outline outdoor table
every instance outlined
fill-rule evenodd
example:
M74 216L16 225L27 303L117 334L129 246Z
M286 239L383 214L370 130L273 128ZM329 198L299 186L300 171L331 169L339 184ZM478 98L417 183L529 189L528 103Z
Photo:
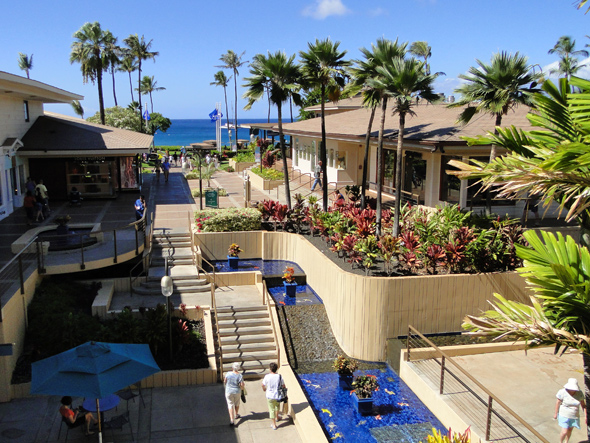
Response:
M108 411L117 407L120 401L120 397L116 394L112 394L99 400L99 405L101 413ZM82 405L84 409L90 412L96 412L96 399L92 398L88 398L84 400Z

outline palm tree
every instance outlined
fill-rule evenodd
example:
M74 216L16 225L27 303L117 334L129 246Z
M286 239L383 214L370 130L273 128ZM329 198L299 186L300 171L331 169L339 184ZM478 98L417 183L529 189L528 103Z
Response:
M430 66L427 59L431 57L431 48L426 41L417 41L412 43L408 51L413 55L417 57L422 57L424 60L424 64L425 72L428 76L430 73Z
M104 58L105 66L111 74L114 100L115 106L118 106L116 94L115 73L118 69L121 62L122 50L117 44L117 39L109 31L106 37L106 46L104 52Z
M86 22L79 30L75 32L73 36L76 40L71 46L70 63L76 62L80 63L84 82L91 81L96 83L98 87L99 103L99 108L101 123L105 125L105 116L102 83L102 74L105 69L104 58L104 52L107 44L112 35L109 31L103 31L98 21L92 23Z
M273 54L269 52L267 56L259 54L256 58L257 62L255 67L250 72L253 76L245 79L244 86L248 88L243 97L249 101L245 109L250 109L253 104L264 96L266 90L269 90L270 101L277 106L280 143L285 181L285 191L288 208L291 209L291 202L288 169L282 122L282 104L288 101L291 96L296 104L300 103L300 97L298 93L301 74L299 67L294 61L295 55L288 57L283 51L278 51Z
M371 133L376 109L382 99L380 91L373 89L368 86L368 80L379 76L376 70L377 66L381 66L397 57L404 57L406 53L406 43L399 45L397 40L394 42L383 38L377 40L377 45L371 45L372 51L363 47L360 50L366 60L355 60L356 67L348 69L352 80L345 88L353 94L362 91L363 97L363 105L371 108L371 112L367 129L365 140L365 149L363 161L363 167L361 193L361 207L365 209L366 203L367 178L368 170L368 160L369 154Z
M74 111L80 118L84 118L84 110L79 100L73 100L71 103L71 105Z
M253 76L264 76L264 71L266 68L267 60L265 54L256 54L253 58L249 66L250 68L250 74ZM266 93L268 105L267 123L270 123L271 104L270 95L270 81L268 81L264 87Z
M376 68L378 76L368 80L368 86L382 93L382 113L378 141L377 164L377 182L376 235L381 235L381 213L383 169L381 165L383 148L383 135L388 98L392 100L393 104L392 109L394 114L398 114L399 118L397 141L395 183L395 206L393 230L393 236L398 236L401 207L402 168L403 144L406 114L414 114L412 110L414 97L421 97L429 102L438 99L438 95L434 93L432 85L437 75L426 75L423 64L414 58L406 59L399 56Z
M29 73L33 66L33 54L29 57L25 54L19 52L19 56L18 63L20 69L26 72L27 78L30 78Z
M214 74L215 81L210 83L210 85L221 86L223 87L224 93L226 112L226 121L228 122L227 126L229 142L230 146L232 146L232 140L231 131L229 123L229 115L226 89L230 80L232 76L228 78L222 70L221 70Z
M147 75L142 78L141 84L141 88L137 88L138 93L145 95L149 95L151 107L152 114L154 110L153 105L152 93L167 89L164 87L157 87L157 81L154 80L154 76L147 76Z
M321 92L321 127L322 139L320 149L320 161L322 162L323 190L323 209L327 212L328 204L328 189L325 121L325 104L328 93L337 99L339 91L345 86L345 74L344 69L351 63L343 59L348 51L339 51L340 42L333 43L330 38L323 40L316 39L314 43L308 43L308 51L299 53L301 60L304 82L308 90L319 87Z
M160 54L154 51L150 51L153 39L147 42L142 34L141 40L137 34L133 34L123 40L129 49L129 55L137 61L138 65L137 69L138 71L138 84L139 92L138 97L139 109L140 118L141 116L143 111L141 97L141 68L143 60L153 59ZM143 128L143 120L141 117L140 120L140 132Z
M219 58L225 65L215 66L220 68L229 69L233 72L235 93L234 98L235 108L234 106L235 118L234 123L235 131L235 135L236 143L239 138L238 135L238 115L237 110L238 106L237 101L237 78L239 74L238 68L239 68L248 62L246 61L242 61L242 58L245 53L245 51L238 56L233 50L228 50L226 54L224 54ZM229 118L228 120L228 128L229 126Z
M588 57L589 53L585 50L575 50L575 40L568 36L561 36L553 48L548 51L548 54L556 54L560 57L559 68L550 71L551 74L565 75L568 79L585 65L579 65L578 62L577 56L581 56Z
M131 95L131 101L134 101L131 73L137 70L138 64L134 58L127 53L127 51L124 51L124 57L122 60L118 69L119 72L127 72L129 76L130 87Z

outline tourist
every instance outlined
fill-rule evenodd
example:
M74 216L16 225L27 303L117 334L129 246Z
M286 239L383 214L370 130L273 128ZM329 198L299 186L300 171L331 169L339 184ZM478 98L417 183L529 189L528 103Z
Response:
M178 156L177 152L174 152L173 157L173 161L174 159L175 166L178 166Z
M33 196L35 193L36 183L35 185L34 179L33 181L31 177L28 177L25 186L27 191L30 191Z
M568 443L574 427L580 429L579 418L579 406L581 406L584 414L584 418L586 418L586 405L584 399L584 395L580 392L577 380L574 378L569 378L568 381L561 390L559 390L556 396L557 398L555 409L554 419L557 419L559 425L562 429L560 435L560 443Z
M321 188L322 186L321 178L322 170L322 161L319 161L315 168L314 173L314 177L315 179L312 186L311 191L314 191L315 188L318 183Z
M161 168L160 161L158 160L155 161L155 166L154 171L156 175L156 179L158 183L160 179L160 170Z
M48 195L48 191L41 178L35 188L37 195L37 201L43 204L43 208L44 216L51 213L51 211L48 204L49 200Z
M162 162L162 169L164 173L165 182L168 182L169 177L170 165L169 161L169 157L167 157L164 160L163 164Z
M343 195L339 190L340 189L336 189L333 194L334 204L336 206L341 206L345 203L345 199Z
M225 390L225 395L228 407L230 418L230 424L232 427L235 423L235 419L240 418L239 411L241 392L245 385L242 374L239 373L241 363L235 362L232 365L232 371L228 371L224 378Z
M146 205L145 200L145 196L140 194L140 198L136 200L135 204L135 208L136 220L140 220L144 215Z
M26 224L31 225L35 220L35 210L36 200L31 191L27 190L24 198L23 205L25 209L27 217L28 223Z
M60 414L71 424L67 426L71 428L82 426L85 422L86 426L86 431L85 433L87 436L95 433L89 429L92 421L96 425L99 421L89 412L85 412L81 406L75 409L72 409L72 398L69 396L64 396L61 400L62 405L59 410Z
M81 205L82 197L80 191L78 191L77 187L72 187L71 191L69 195L70 206L79 206Z
M265 376L262 382L262 388L266 393L266 394L271 422L271 429L277 430L276 421L280 420L279 413L279 401L281 398L278 391L280 387L285 387L285 385L281 375L277 374L278 366L275 362L270 364L270 373Z
M211 156L208 152L205 159L206 160L206 164L209 165L211 161Z

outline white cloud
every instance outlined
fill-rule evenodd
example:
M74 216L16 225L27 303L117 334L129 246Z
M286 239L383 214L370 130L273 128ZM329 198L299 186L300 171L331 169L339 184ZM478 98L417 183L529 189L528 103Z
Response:
M342 0L315 0L315 3L306 7L301 13L305 16L309 16L313 18L318 20L322 20L330 16L335 15L343 15L347 14L351 12L342 2Z
M376 8L368 10L368 15L371 16L375 17L380 16L385 16L389 15L389 13L386 9L379 7Z
M554 81L558 79L559 75L555 73L550 75L550 71L554 70L558 70L559 66L559 60L549 64L541 68L545 77L550 79ZM575 76L578 77L588 79L586 78L590 78L590 57L579 61L579 65L584 65L580 70L576 72Z

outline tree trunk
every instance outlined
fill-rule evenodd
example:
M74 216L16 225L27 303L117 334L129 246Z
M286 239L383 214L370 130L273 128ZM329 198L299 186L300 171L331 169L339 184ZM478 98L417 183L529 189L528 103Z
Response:
M292 101L292 97L290 94L289 98L290 108L290 120L292 124L293 122L293 112Z
M238 107L237 100L237 69L234 69L234 76L235 96L235 106L234 111L235 115L235 119L234 123L235 127L235 131L236 147L239 139L238 134L238 129L237 108Z
M364 209L366 206L367 178L368 172L368 161L370 145L370 137L371 131L376 109L374 106L371 110L371 113L366 135L365 142L365 149L363 163L362 181L361 192L361 209Z
M278 113L278 123L279 129L280 147L283 160L283 169L285 184L285 194L288 208L290 211L291 207L290 184L289 181L288 167L286 153L283 130L282 125L282 112L281 103L279 102L277 103Z
M134 102L133 90L132 83L132 79L131 72L128 73L129 76L130 86L132 102Z
M395 205L393 229L393 236L396 237L399 235L399 228L401 208L401 197L402 175L402 159L403 137L405 126L405 113L400 112L399 117L399 124L398 139L396 155L395 187Z
M381 236L381 230L382 216L381 212L382 200L383 166L383 136L385 121L387 106L387 97L383 97L382 102L382 113L378 138L377 159L377 192L376 215L376 236Z
M150 98L151 110L152 114L154 112L153 107L153 102L152 93L150 90L149 96ZM147 121L146 124L147 126Z
M588 441L590 441L590 410L587 405L590 405L590 355L584 352L583 354L582 352L584 371L584 392L585 402L587 406L585 411L586 417L586 430Z
M227 124L228 136L230 146L230 150L232 145L232 140L231 131L229 123L229 113L227 99L226 87L224 84L224 92L226 111L226 120ZM221 147L218 147L219 152L222 153L222 151Z
M321 89L321 133L320 156L320 160L322 163L321 167L322 171L322 188L323 208L324 212L328 212L328 190L327 167L326 144L325 119L325 85L322 84Z
M97 68L97 80L99 100L99 107L101 123L105 126L105 113L103 96L102 79L102 65L99 60L99 62ZM100 61L100 54L99 56L98 55Z
M142 110L141 91L141 60L139 57L138 66L138 98L139 108L140 128L140 132L143 132L143 114Z
M485 193L486 199L486 214L489 218L492 214L492 210L491 208L492 202L490 189L488 188ZM497 156L497 149L496 145L492 144L490 152L489 163L491 163ZM500 126L502 121L502 114L496 114L494 134L497 134L498 132L496 128Z
M116 94L115 79L114 73L114 69L111 70L111 71L113 86L113 94L114 98L115 106L118 106Z

